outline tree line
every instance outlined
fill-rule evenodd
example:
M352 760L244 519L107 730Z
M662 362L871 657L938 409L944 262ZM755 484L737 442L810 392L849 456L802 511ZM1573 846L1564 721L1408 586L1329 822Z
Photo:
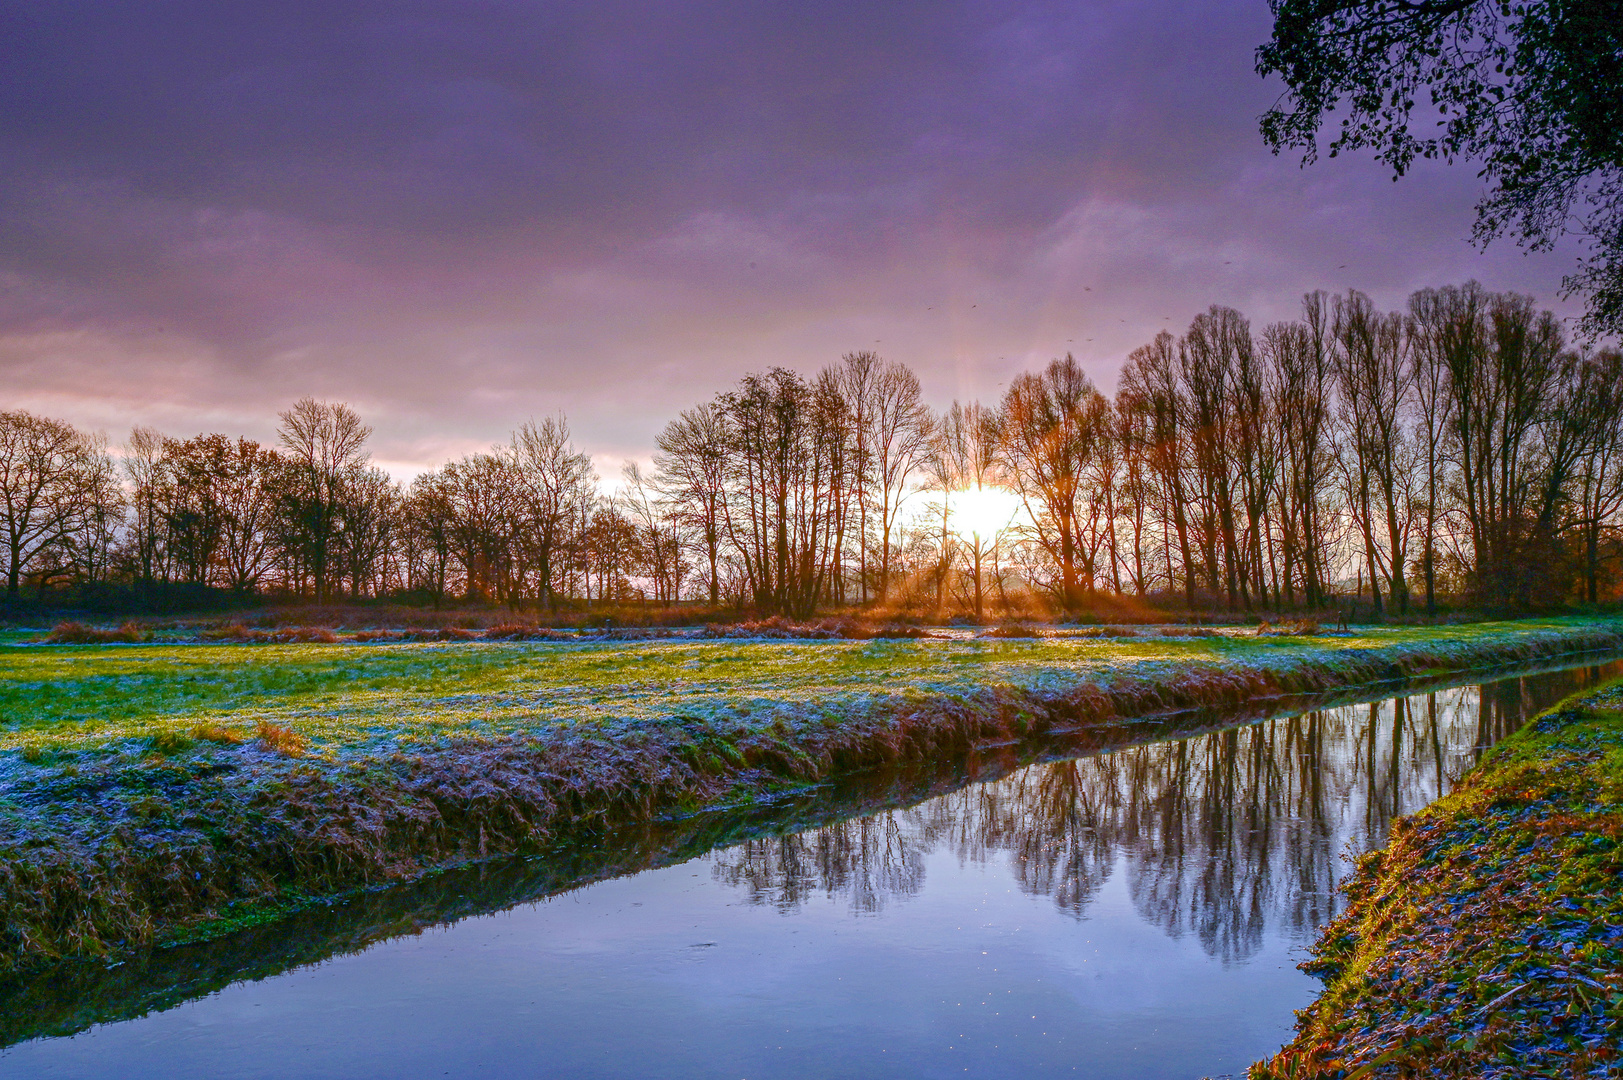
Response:
M774 367L682 412L658 433L651 470L630 463L610 493L559 415L523 425L502 443L400 483L369 462L367 427L348 405L303 399L281 414L275 446L214 433L179 440L139 427L119 449L64 422L19 411L0 413L0 558L10 599L95 586L185 585L324 600L392 596L437 603L473 599L541 609L641 600L666 606L682 600L802 617L853 604L981 616L1038 605L1073 613L1125 597L1236 611L1326 610L1358 598L1376 613L1436 612L1441 602L1519 610L1615 598L1623 540L1623 356L1569 346L1555 317L1521 294L1491 292L1474 283L1415 292L1404 310L1382 312L1362 293L1305 295L1300 318L1254 330L1241 312L1214 305L1178 336L1163 332L1125 358L1113 398L1097 388L1070 355L1015 378L999 401L930 409L914 371L870 352L853 352L811 377Z

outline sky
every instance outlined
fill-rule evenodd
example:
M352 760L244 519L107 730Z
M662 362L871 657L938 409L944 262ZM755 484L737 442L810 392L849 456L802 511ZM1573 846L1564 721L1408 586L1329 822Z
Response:
M1467 280L1530 293L1563 316L1579 312L1556 295L1572 251L1527 255L1504 240L1482 252L1467 242L1479 183L1470 164L1425 164L1397 183L1372 160L1328 159L1308 168L1264 148L1256 124L1282 88L1254 74L1254 49L1270 35L1266 0L772 2L507 0L142 2L0 0L0 406L61 417L120 442L137 423L180 437L213 430L273 441L277 412L302 396L349 402L373 428L373 458L401 476L489 446L527 419L561 412L604 473L650 453L657 430L679 411L773 365L811 374L851 350L871 349L916 369L932 404L997 399L1011 377L1071 351L1107 392L1126 353L1212 304L1234 305L1261 326L1296 315L1305 290L1359 288L1390 308L1416 288Z

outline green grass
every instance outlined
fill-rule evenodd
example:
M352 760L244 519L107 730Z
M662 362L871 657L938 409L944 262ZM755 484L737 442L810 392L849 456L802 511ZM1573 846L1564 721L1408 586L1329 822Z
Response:
M158 738L210 721L247 730L261 721L286 726L309 739L314 752L345 755L464 736L497 736L575 724L610 725L680 714L750 713L790 705L815 707L869 695L937 696L994 684L1032 690L1190 666L1288 662L1324 651L1440 642L1476 642L1593 625L1585 620L1560 619L1443 627L1368 628L1346 637L1254 637L1000 640L812 641L661 640L636 642L244 645L186 644L51 646L0 641L0 751L74 751L113 747L124 741Z

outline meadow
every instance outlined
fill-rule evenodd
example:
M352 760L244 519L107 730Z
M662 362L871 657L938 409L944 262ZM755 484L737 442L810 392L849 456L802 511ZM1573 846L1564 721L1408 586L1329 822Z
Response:
M1152 630L1129 631L1133 636L948 637L918 640L818 641L666 639L563 642L421 642L245 645L180 643L85 645L39 644L40 634L15 633L0 643L0 752L53 755L58 761L88 750L141 750L143 740L181 746L200 725L247 741L263 723L297 732L311 755L345 758L458 740L526 736L582 724L606 730L673 717L744 719L787 711L838 714L880 698L920 703L995 686L1036 693L1131 680L1224 673L1237 665L1281 671L1306 663L1337 666L1372 650L1443 652L1488 646L1511 648L1609 624L1569 618L1433 627L1360 627L1340 634L1261 636L1245 629L1165 636Z
M618 828L758 802L878 768L958 761L979 748L1044 745L1073 755L1122 737L1111 733L1149 718L1227 716L1405 678L1436 677L1584 653L1623 651L1623 623L1567 618L1438 627L1362 628L1339 634L1270 636L1251 631L1044 631L1033 637L983 637L969 631L906 640L594 639L531 642L342 640L301 644L44 644L36 633L0 645L0 972L207 936L343 895L490 858L595 842Z

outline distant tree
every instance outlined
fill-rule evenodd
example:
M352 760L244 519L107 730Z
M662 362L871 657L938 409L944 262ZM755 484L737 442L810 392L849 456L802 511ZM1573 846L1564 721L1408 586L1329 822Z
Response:
M1334 368L1342 407L1348 481L1348 504L1361 531L1375 610L1381 611L1380 578L1386 578L1392 606L1399 614L1408 611L1408 589L1405 571L1412 525L1410 488L1416 469L1405 421L1410 401L1413 373L1408 355L1409 335L1402 315L1378 313L1367 296L1354 291L1333 301Z
M86 512L93 509L104 486L106 458L98 442L62 421L18 411L0 413L0 559L5 568L7 596L14 601L20 594L23 574L35 559L45 554L83 523Z
M1305 322L1272 324L1263 331L1260 348L1268 356L1281 475L1275 491L1282 563L1280 582L1286 604L1296 603L1295 582L1301 580L1301 598L1309 608L1321 608L1325 602L1324 490L1332 470L1332 377L1322 294L1304 297Z
M165 439L162 445L159 492L166 547L184 583L210 584L225 531L225 510L220 501L217 483L228 472L232 446L228 436L216 434L185 440Z
M352 469L346 476L342 491L342 506L337 541L343 575L349 579L351 595L357 597L382 595L388 588L387 578L399 531L403 496L397 484L384 470L369 466Z
M127 508L117 469L100 436L87 437L81 482L70 526L62 535L60 542L47 552L72 582L105 582L109 577L120 532L125 522Z
M1179 348L1180 379L1196 485L1194 489L1197 533L1204 556L1209 583L1214 592L1225 592L1231 610L1241 603L1250 608L1249 592L1241 563L1237 515L1239 487L1238 371L1253 348L1248 322L1233 308L1215 306L1194 318Z
M1186 475L1189 465L1188 408L1183 396L1179 370L1179 348L1173 335L1163 331L1148 345L1133 350L1121 372L1117 406L1143 418L1146 458L1162 520L1163 560L1170 589L1181 576L1187 607L1194 608L1196 584Z
M520 522L520 474L511 459L500 453L478 453L447 464L441 471L441 482L448 512L448 536L451 549L463 567L465 594L468 599L508 600L514 588L512 565Z
M275 477L286 470L286 464L276 452L246 438L237 438L220 460L220 471L214 479L215 499L221 511L221 536L219 554L224 586L240 593L247 593L257 588L273 562L271 521L274 510Z
M849 421L849 478L857 512L858 572L858 597L863 602L867 602L870 579L869 519L871 483L874 474L873 423L875 385L882 363L877 353L869 349L845 354L835 374L839 393L845 404Z
M1011 384L1002 403L1002 453L1007 472L1034 523L1033 540L1054 566L1058 576L1054 591L1066 611L1080 607L1084 590L1094 587L1092 557L1085 534L1094 505L1085 486L1087 470L1098 451L1098 440L1108 436L1107 402L1071 356L1052 361L1043 372L1019 375Z
M630 588L629 576L635 572L646 556L635 523L611 502L594 509L584 537L584 544L587 557L587 598L592 599L591 576L597 577L596 599L611 601L627 599Z
M1488 190L1478 205L1475 236L1482 243L1509 232L1530 249L1548 249L1564 234L1576 232L1589 247L1588 262L1565 282L1567 290L1589 295L1586 329L1595 334L1623 331L1623 24L1617 3L1589 0L1272 0L1274 37L1256 53L1259 74L1279 74L1287 85L1283 100L1261 118L1262 136L1275 151L1297 147L1309 163L1316 157L1320 125L1339 113L1342 119L1328 153L1370 149L1400 177L1417 159L1476 160Z
M344 484L351 474L366 462L365 444L371 432L348 405L303 398L280 415L279 439L292 462L289 487L283 493L284 509L313 584L317 602L327 599L332 583L334 544L340 528Z
M1559 324L1550 312L1538 312L1531 298L1514 294L1487 294L1477 300L1468 295L1482 290L1472 282L1447 301L1453 306L1480 313L1481 325L1477 334L1460 334L1458 344L1445 353L1453 404L1450 413L1450 441L1458 463L1461 511L1469 530L1470 573L1476 598L1494 607L1525 606L1532 603L1551 567L1553 533L1562 495L1581 446L1560 430L1568 418L1558 406L1570 359L1566 356Z
M638 542L644 561L644 569L653 586L655 601L666 605L679 599L682 580L688 568L683 556L682 538L675 517L668 512L668 505L649 482L636 462L626 462L623 468L622 506L639 533Z
M513 435L508 455L516 471L517 491L522 522L519 540L536 575L536 598L545 607L554 606L560 559L570 540L577 507L588 498L597 479L589 456L574 448L566 418L560 415L525 424Z
M127 556L136 582L147 584L166 576L166 552L163 545L165 533L161 503L164 476L163 457L165 437L154 429L139 427L132 430L122 460L129 487L129 502L132 513L126 540Z
M944 581L953 549L962 545L976 620L985 618L985 573L988 564L994 562L1002 531L978 521L956 540L949 531L954 493L981 492L996 484L1001 435L1000 415L975 401L966 406L955 401L937 422L928 469L936 487L942 492L941 511L943 516L941 541L942 577Z
M741 563L753 603L759 610L805 617L811 615L829 592L830 578L837 568L838 504L849 479L842 467L850 421L846 402L836 393L833 380L823 378L812 384L782 368L747 376L720 400L727 413L730 469L724 519L728 542Z
M1619 514L1623 512L1623 354L1612 348L1582 358L1577 369L1577 384L1573 399L1580 412L1587 442L1585 452L1579 455L1575 467L1573 502L1575 528L1582 546L1583 596L1591 604L1599 601L1602 564L1602 540L1609 530L1615 531Z
M1482 294L1479 289L1424 289L1410 296L1408 335L1411 341L1412 378L1417 409L1419 449L1425 474L1421 511L1423 516L1420 565L1424 582L1427 615L1436 614L1437 575L1439 530L1447 509L1444 501L1452 475L1447 439L1455 401L1449 382L1449 355L1461 351L1481 351L1483 327Z
M448 576L454 555L451 495L443 473L437 470L423 473L414 479L407 493L402 511L404 519L402 541L406 564L407 588L427 590L433 597L436 607L445 600L449 587Z
M705 574L711 607L719 605L721 597L721 561L729 469L729 437L726 408L719 403L704 403L684 411L661 431L657 439L654 484L669 502L674 520L693 538Z
M922 400L922 388L916 375L903 364L891 362L879 364L873 374L866 423L874 493L871 502L877 514L880 548L880 563L877 584L878 597L882 601L888 598L895 533L904 502L910 493L910 480L926 459L931 417Z

